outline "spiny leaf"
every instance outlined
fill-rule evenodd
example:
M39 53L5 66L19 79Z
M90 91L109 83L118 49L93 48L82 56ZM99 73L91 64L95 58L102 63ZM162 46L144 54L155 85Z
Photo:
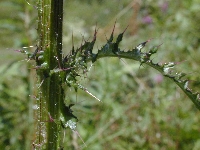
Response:
M80 71L85 72L87 71L87 63L90 61L94 62L101 58L106 57L114 57L131 59L140 62L140 64L146 64L152 67L162 73L165 77L169 78L179 86L183 91L192 101L199 110L200 108L200 104L199 93L196 93L191 90L187 85L187 80L182 80L182 77L185 76L185 73L179 73L173 74L174 68L177 63L173 62L171 62L163 64L155 63L151 60L151 56L156 53L157 53L158 49L161 45L152 47L149 51L150 52L142 52L141 49L145 47L145 46L151 39L148 40L140 44L133 49L126 51L122 51L119 47L119 43L123 40L123 36L126 29L121 33L118 36L115 42L113 42L113 37L115 26L115 24L113 30L109 39L105 45L101 47L96 54L92 52L96 41L97 32L96 28L93 38L91 42L87 41L84 42L80 47L75 50L74 49L74 45L72 48L72 52L65 56L62 62L63 62L64 69L62 70L66 72L66 76L65 80L68 86L71 86L75 88L76 92L78 88L83 90L95 98L100 101L100 100L93 95L85 88L79 85L76 78L78 76L80 76ZM37 56L38 50L36 50L32 55L29 53L25 51L21 51L22 53L26 53L31 58ZM66 69L69 68L71 69Z
M146 40L148 41L143 42L131 50L125 51L120 50L119 45L120 42L122 41L124 32L118 35L116 42L113 42L113 37L114 27L110 37L110 38L104 46L102 46L101 50L100 48L96 54L93 53L85 58L85 62L92 60L92 62L94 62L98 59L105 57L112 57L125 58L134 60L138 61L142 64L146 64L154 68L163 74L164 76L169 78L179 86L188 97L192 100L196 107L200 110L200 104L199 93L196 93L192 91L192 90L188 88L183 88L186 87L186 81L181 79L183 78L181 77L185 76L185 73L173 74L172 73L174 68L177 63L172 62L166 63L163 65L161 65L157 63L153 63L152 59L151 61L151 56L156 53L157 53L158 49L161 46L155 46L148 51L150 52L145 53L140 50L152 39ZM91 51L93 50L89 49L91 53Z

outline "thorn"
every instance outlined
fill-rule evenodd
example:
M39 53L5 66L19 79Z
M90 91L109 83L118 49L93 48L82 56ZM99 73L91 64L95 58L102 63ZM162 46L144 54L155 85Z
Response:
M148 40L145 42L147 43L149 42L153 39L155 38L152 38Z
M50 122L55 122L53 118L52 117L48 111L49 119Z
M120 59L125 65L129 65L121 58Z
M38 88L40 88L44 81L44 78L40 84L39 84Z
M112 42L113 40L113 36L115 28L116 22L117 21L115 21L113 29L109 39L108 42Z
M143 63L140 63L139 70L141 66L145 68L143 65Z
M127 26L123 32L122 31L123 35L129 26L128 24Z
M96 36L98 31L97 26L97 22L96 25L94 34L93 41L96 41Z
M72 56L74 53L74 42L73 31L72 32Z
M31 4L26 0L25 0L27 4L31 6Z
M117 19L116 20L116 21L115 21L113 29L111 34L113 35L115 28L116 23Z
M121 61L126 65L128 65L123 59L118 56L120 55L117 55L120 61Z
M140 52L142 48L145 47L146 44L152 40L150 39L142 43L140 43L137 47L136 45L136 50L137 48Z
M78 132L79 131L73 130L72 131L76 133L83 143L84 143L85 147L87 147L87 146L83 140Z
M72 109L70 108L76 104L71 103L73 104L69 104L68 108L69 106L69 109Z
M74 67L68 67L70 68L61 69L62 71L65 70L65 71L69 70L73 68L76 68Z
M83 39L85 43L87 41L84 40L84 36L81 42L80 50L82 53L83 44Z
M82 85L78 84L79 88L83 90L91 96L97 100L101 102L103 102L91 93L85 88L82 86Z
M59 59L57 56L54 56L54 58L58 61L58 65L59 69L62 69Z

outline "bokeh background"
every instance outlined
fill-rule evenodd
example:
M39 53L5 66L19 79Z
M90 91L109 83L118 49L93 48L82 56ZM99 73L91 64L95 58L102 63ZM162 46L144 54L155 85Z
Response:
M188 97L171 81L163 77L160 73L145 65L141 67L138 62L127 60L122 61L117 58L104 58L93 65L88 73L81 76L79 82L85 86L88 90L103 101L103 104L81 91L75 93L73 89L66 90L66 102L76 104L72 108L75 114L79 119L77 130L87 146L86 148L78 135L70 130L66 130L62 145L67 149L111 150L132 150L136 149L147 150L200 150L200 113L196 108ZM124 39L120 46L121 49L128 50L149 39L152 39L143 51L147 51L150 47L162 44L159 49L158 53L154 55L154 61L162 63L173 61L174 62L180 62L175 69L179 72L186 72L189 80L189 86L195 91L200 91L200 78L199 74L200 56L200 0L148 0L144 1L140 0L65 0L64 5L63 50L65 55L69 52L72 46L72 32L73 34L75 47L79 47L84 37L85 40L91 40L96 26L98 29L97 41L95 47L96 50L106 43L106 38L109 38L116 20L115 37L128 26ZM34 63L27 61L26 56L15 51L27 47L27 51L34 51L37 43L37 3L33 0L0 0L0 37L0 149L9 150L14 150L31 149L34 141L36 128L35 124L36 120L34 111L36 101L35 97L37 89L35 85L36 81L36 74L33 68ZM34 46L32 49L28 46Z

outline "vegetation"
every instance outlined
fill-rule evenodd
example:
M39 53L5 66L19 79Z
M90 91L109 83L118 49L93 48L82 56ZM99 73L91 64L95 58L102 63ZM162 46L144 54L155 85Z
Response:
M77 128L78 133L67 129L62 131L65 135L61 141L64 149L72 149L85 148L84 144L78 136L80 134L82 138L88 147L85 149L200 149L198 129L199 116L199 112L184 93L171 81L162 77L158 72L151 68L136 62L125 60L118 56L115 58L105 58L96 62L91 68L89 72L82 74L77 81L102 101L104 103L100 103L90 96L83 90L74 91L74 86L66 92L66 104L76 104L70 109L73 109L73 113L79 120ZM109 38L113 28L114 22L117 19L115 31L116 36L125 29L129 22L129 26L120 45L121 49L129 50L146 40L151 39L142 53L148 52L151 46L162 44L153 59L154 63L164 64L172 61L179 65L176 70L189 73L185 76L189 79L189 86L195 91L199 91L199 78L198 74L199 54L199 35L197 34L199 30L198 22L200 17L197 12L199 8L198 1L183 2L181 1L163 1L153 2L149 1L141 4L134 1L115 1L115 5L110 1L70 1L65 3L64 25L63 50L67 55L72 45L71 36L72 29L74 42L77 48L81 47L82 33L85 39L93 40L92 33L95 27L91 27L97 22L98 31L97 36L99 40L94 47L96 50L101 48L102 43L106 43L104 33ZM12 60L9 55L13 54L11 50L11 42L15 41L14 49L25 46L37 43L35 29L37 22L34 18L36 11L34 2L25 2L5 1L0 4L4 5L7 11L12 10L20 13L14 13L15 22L8 13L3 13L1 26L5 35L2 41L4 43L2 49L7 49L9 52L4 51L5 57L1 61L5 64L1 66L1 95L0 109L1 113L0 132L1 135L0 144L4 149L30 149L36 138L34 131L33 122L37 122L33 113L33 109L37 109L36 86L33 85L33 80L36 76L35 72L36 67L29 64L25 70L26 63L17 61L22 59L18 53L15 53ZM24 30L25 26L26 32L22 32L14 36L11 41L9 34ZM51 121L51 117L43 119L43 123ZM19 24L20 20L24 20L24 24ZM31 25L34 21L35 26Z

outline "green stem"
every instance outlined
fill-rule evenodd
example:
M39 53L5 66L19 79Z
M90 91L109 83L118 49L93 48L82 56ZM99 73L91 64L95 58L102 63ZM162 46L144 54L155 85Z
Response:
M57 122L60 117L60 112L61 107L64 103L64 94L61 82L61 79L58 74L53 74L49 76L51 70L59 66L62 65L62 35L63 13L63 0L38 0L38 29L39 41L38 52L42 53L43 51L43 56L37 57L36 60L36 64L39 68L43 65L43 69L37 69L38 80L39 84L39 95L38 93L39 99L38 104L39 108L37 113L38 121L38 130L37 139L35 143L36 147L41 147L38 149L59 149L60 145L59 143L60 141L61 125Z

